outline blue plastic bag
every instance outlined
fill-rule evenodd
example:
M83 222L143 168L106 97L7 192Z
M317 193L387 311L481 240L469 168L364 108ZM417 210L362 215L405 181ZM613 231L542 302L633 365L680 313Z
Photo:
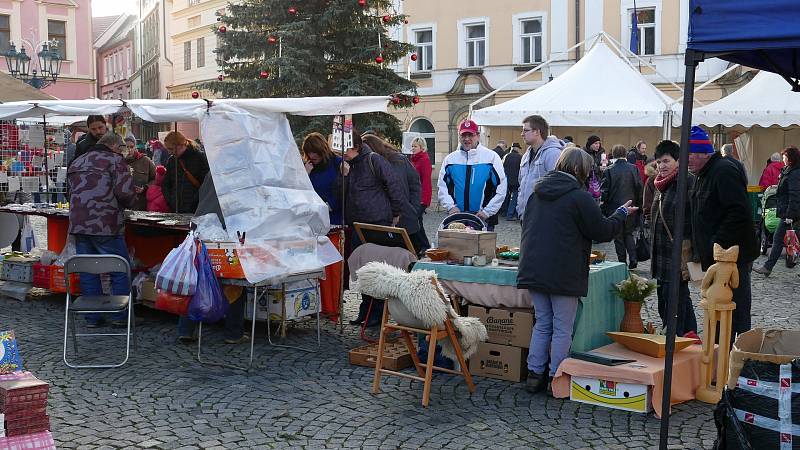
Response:
M217 322L225 317L228 309L229 303L223 294L210 262L207 251L206 246L201 242L195 258L195 262L198 277L197 282L197 288L190 301L189 306L188 315L191 320L209 323Z

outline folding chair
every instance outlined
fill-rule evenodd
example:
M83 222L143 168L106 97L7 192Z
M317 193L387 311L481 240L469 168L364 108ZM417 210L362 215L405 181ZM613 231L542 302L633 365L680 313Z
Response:
M380 392L380 381L383 374L397 376L423 382L423 390L422 405L426 408L429 404L433 370L463 376L466 382L469 393L475 392L475 387L452 323L448 316L442 324L428 328L405 307L399 300L387 300L383 313L375 370L372 393L376 394ZM400 332L417 370L417 376L381 368L382 364L387 334L395 330ZM434 366L434 357L437 340L449 338L455 352L460 371ZM420 362L410 332L427 335L429 340L428 347L428 357L426 363ZM391 313L397 324L393 324L388 322ZM442 292L439 290L441 300L447 302Z
M105 273L125 273L130 281L131 277L130 265L126 259L117 255L74 255L67 260L64 267L64 272L67 289L65 316L63 359L67 366L73 368L108 368L119 367L125 364L129 358L131 339L134 329L133 305L131 293L124 295L80 295L72 301L71 295L70 274L82 272L99 275ZM70 363L67 357L67 341L71 334L74 351L78 354L77 337L98 336L126 336L126 351L124 360L118 364L90 365L81 365ZM76 333L74 314L107 313L123 312L127 309L128 313L127 318L127 325L125 333Z

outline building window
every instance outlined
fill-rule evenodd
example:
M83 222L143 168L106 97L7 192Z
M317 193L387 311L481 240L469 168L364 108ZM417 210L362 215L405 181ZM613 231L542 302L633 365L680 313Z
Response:
M191 41L186 41L184 44L184 70L190 70L191 68L191 52L192 54L191 45Z
M467 67L480 67L485 65L486 39L485 24L478 24L468 25L465 27L466 37Z
M110 59L109 55L104 58L104 84L109 84L110 80L111 68Z
M127 47L127 57L128 61L127 72L127 76L130 77L132 73L134 65L134 62L132 58L132 49L131 47Z
M10 39L10 17L7 15L0 15L0 52L5 52L9 49Z
M542 61L542 22L540 18L534 19L525 19L520 21L521 58L521 62L524 64L538 63Z
M63 59L66 57L66 21L48 20L48 40L58 42L55 49Z
M656 51L656 31L655 8L649 9L636 9L637 16L639 43L638 54L643 55L655 55ZM629 36L631 35L632 27L632 16L635 10L631 9L628 12L628 26Z
M204 36L196 40L197 51L196 58L196 67L200 68L205 66L205 53Z
M197 27L201 25L201 17L200 15L196 15L187 19L187 24L188 28L193 28Z
M428 120L424 118L419 118L412 123L409 130L411 132L418 133L426 140L427 151L432 165L435 164L435 129L432 123Z
M433 68L433 29L426 29L422 30L414 30L417 60L415 64L415 71L431 71Z

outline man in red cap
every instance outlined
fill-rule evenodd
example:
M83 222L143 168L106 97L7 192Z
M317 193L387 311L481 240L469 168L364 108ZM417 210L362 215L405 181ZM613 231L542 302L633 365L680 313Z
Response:
M489 230L493 230L498 221L497 216L505 198L507 182L501 159L495 152L480 144L478 126L474 121L466 119L459 126L459 138L460 144L457 150L447 155L442 165L438 179L438 196L440 204L451 214L459 212L467 212L475 214L487 223Z

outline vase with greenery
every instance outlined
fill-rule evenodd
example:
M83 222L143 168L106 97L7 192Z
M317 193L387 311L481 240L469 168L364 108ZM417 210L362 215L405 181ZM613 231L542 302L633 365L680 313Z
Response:
M644 326L641 317L641 308L646 298L654 292L657 288L656 280L646 278L630 273L628 278L620 282L613 285L612 290L619 298L623 300L625 309L623 318L620 327L620 331L627 332L640 333L644 333Z

